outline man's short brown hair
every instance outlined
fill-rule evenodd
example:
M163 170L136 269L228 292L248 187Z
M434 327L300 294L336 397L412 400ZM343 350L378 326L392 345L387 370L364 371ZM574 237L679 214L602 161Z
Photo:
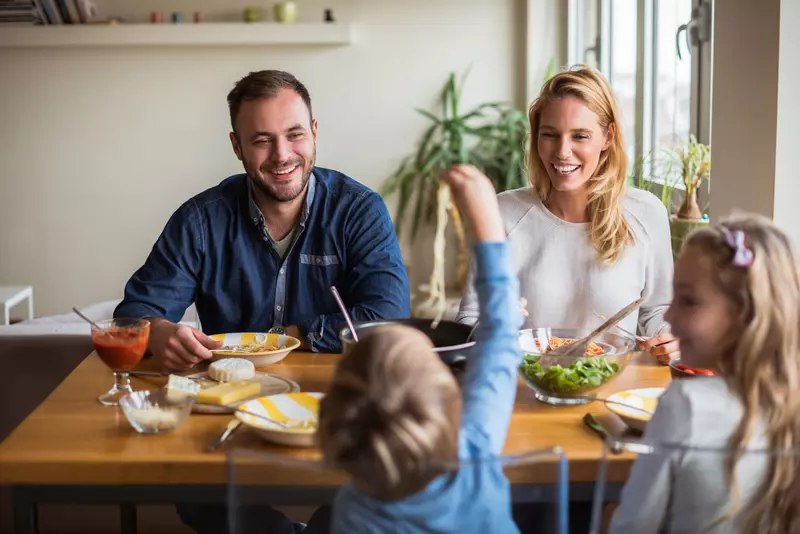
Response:
M321 448L327 462L346 471L360 491L383 501L393 501L405 498L421 490L434 478L448 469L457 460L462 401L459 387L451 372L434 351L430 340L418 330L404 326L394 325L370 329L339 363L330 391L321 402L319 435Z
M310 121L313 119L311 100L307 89L297 78L290 73L278 70L263 70L250 73L238 81L227 97L232 129L236 131L235 121L242 103L246 101L264 98L274 98L281 89L289 89L295 92L302 98L308 109Z

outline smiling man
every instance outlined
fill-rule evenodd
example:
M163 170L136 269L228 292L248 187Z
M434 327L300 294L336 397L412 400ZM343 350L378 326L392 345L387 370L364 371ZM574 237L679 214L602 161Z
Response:
M339 351L338 329L345 321L328 289L336 285L354 321L408 317L410 311L408 281L390 217L380 196L340 172L315 166L317 128L308 91L292 74L271 70L251 73L238 82L228 96L232 130L229 137L235 154L243 164L245 173L230 177L187 201L173 214L146 261L127 283L123 302L115 309L115 316L150 317L152 324L149 349L165 369L186 369L212 356L209 350L219 345L199 330L176 323L194 301L205 333L274 330L302 339L306 349L324 352Z

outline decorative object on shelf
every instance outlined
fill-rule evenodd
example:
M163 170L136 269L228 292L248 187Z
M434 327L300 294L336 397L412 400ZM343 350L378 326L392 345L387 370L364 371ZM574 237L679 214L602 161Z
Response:
M275 20L282 23L291 23L295 21L297 14L297 6L295 1L282 1L275 4L274 9Z
M195 11L193 15L193 19L194 23L198 24L204 22L204 13L201 11Z
M158 24L162 23L162 13L158 11L152 11L149 16L149 20L151 24Z
M172 12L171 15L171 22L174 24L178 24L182 22L182 14L179 12Z
M324 22L328 23L332 23L336 21L335 20L332 9L325 9L324 12Z
M394 224L400 237L404 221L410 216L413 220L410 237L416 237L420 223L431 222L438 209L437 193L439 185L438 177L443 170L457 163L470 163L481 169L492 181L498 192L521 187L528 183L525 167L525 143L529 130L527 114L506 103L498 102L485 103L465 112L460 109L461 93L464 79L457 86L455 73L451 73L441 93L440 102L443 116L438 116L421 109L416 110L432 122L422 136L414 153L406 157L381 189L382 196L400 194ZM458 241L458 257L455 289L460 292L466 281L468 262L467 243L460 216L455 208L450 208L450 215Z
M697 193L703 181L710 181L710 147L698 141L694 135L690 135L689 140L673 149L662 149L637 162L634 166L632 182L635 187L649 191L660 196L662 202L670 214L670 225L673 255L677 256L685 237L695 229L709 224L706 205L703 209L698 204ZM676 213L674 210L676 204L674 196L676 192L684 197ZM677 186L683 182L683 191Z
M260 6L246 6L243 11L243 21L248 23L259 22L263 20L263 12Z

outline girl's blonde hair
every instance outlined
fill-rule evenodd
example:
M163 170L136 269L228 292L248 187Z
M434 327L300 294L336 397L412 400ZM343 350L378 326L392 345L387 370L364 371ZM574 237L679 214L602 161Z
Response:
M605 134L613 127L614 134L609 147L601 153L597 169L588 182L589 198L587 209L589 217L589 238L597 252L600 264L612 264L617 261L627 245L633 242L633 235L623 215L621 203L625 190L627 167L627 157L625 152L620 117L613 91L604 76L594 69L584 66L577 66L555 75L544 84L538 97L529 107L529 119L531 131L527 162L529 178L532 186L542 202L546 203L553 189L550 178L538 152L538 139L542 111L552 101L568 96L576 97L598 116L600 126Z
M321 402L319 428L320 445L326 462L348 472L357 488L370 496L385 501L399 500L420 491L436 476L447 470L457 459L461 406L460 390L451 372L434 351L430 340L418 330L404 326L394 325L371 329L343 358L338 367L330 390Z
M744 407L742 420L730 440L731 455L728 460L727 473L730 482L734 483L734 468L751 439L759 416L764 418L764 428L770 448L779 451L771 456L765 481L744 513L744 532L796 532L800 530L800 457L794 449L800 446L800 278L795 256L788 237L768 219L754 215L739 215L723 220L721 224L692 233L683 247L696 247L712 259L717 284L738 310L734 332L741 332L719 364L719 369L732 391L740 397ZM735 250L726 239L725 229L730 232L742 231L745 237L745 246L752 251L754 258L749 267L735 265L733 261Z

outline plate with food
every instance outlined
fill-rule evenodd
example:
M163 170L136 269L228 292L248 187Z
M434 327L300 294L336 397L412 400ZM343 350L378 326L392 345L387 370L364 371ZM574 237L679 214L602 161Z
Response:
M519 335L519 343L523 353L523 361L519 368L519 374L525 384L532 389L537 400L550 404L561 405L583 404L592 400L589 394L605 384L622 372L637 348L635 342L626 337L607 332L599 335L588 347L584 355L573 356L547 355L553 350L580 338L587 333L574 329L535 328L521 331Z
M273 364L278 362L287 356L289 352L300 347L301 343L299 339L284 334L251 332L239 332L235 333L217 334L209 336L212 340L222 341L223 346L212 350L212 360L235 357L248 359L257 367Z
M643 433L646 425L650 420L657 407L659 398L664 392L666 388L654 387L652 388L643 388L620 391L609 396L606 401L606 405L609 410L617 415L630 427Z
M231 413L225 407L211 406L211 404L235 407L245 401L258 397L300 391L299 386L296 382L273 374L257 371L251 361L239 358L228 358L212 362L209 366L208 370L184 376L170 375L166 388L168 396L174 399L184 396L193 396L196 402L191 410L195 413Z
M274 443L291 446L310 447L316 445L316 436L318 425L319 403L324 394L316 392L296 392L284 394L266 396L250 400L239 405L235 416L246 425L254 430L264 439Z

